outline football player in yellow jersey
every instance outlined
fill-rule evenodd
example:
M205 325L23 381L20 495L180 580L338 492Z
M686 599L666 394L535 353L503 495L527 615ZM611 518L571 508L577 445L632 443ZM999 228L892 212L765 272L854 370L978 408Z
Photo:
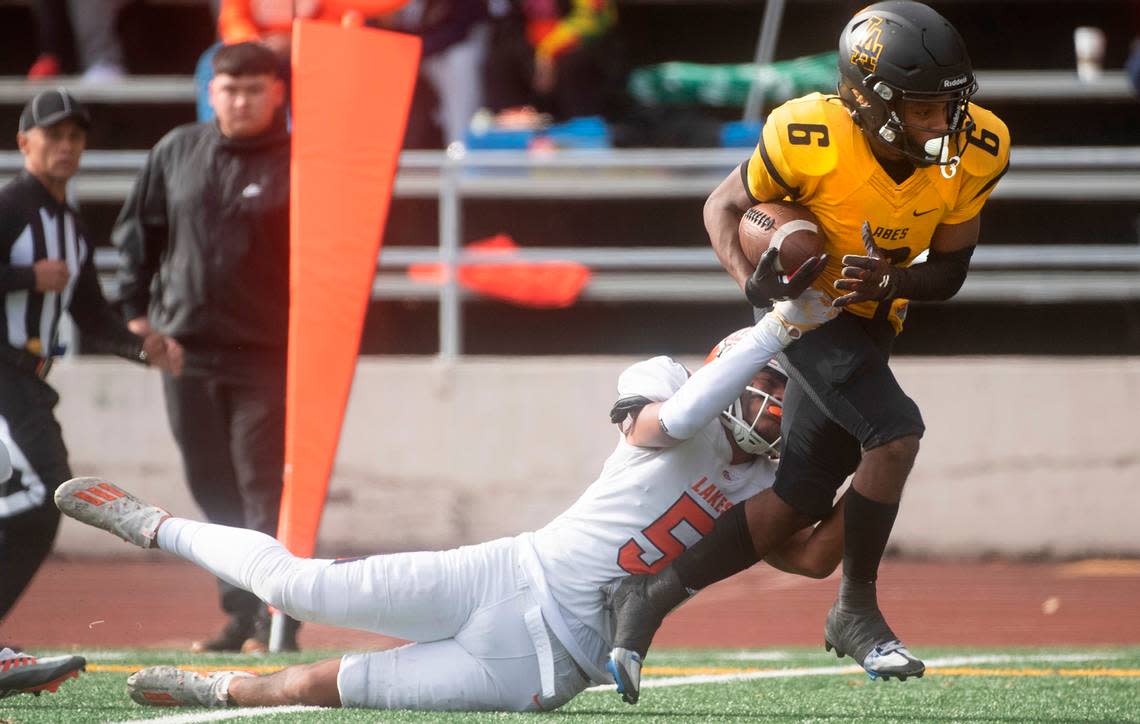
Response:
M691 593L754 564L795 530L820 518L829 510L836 490L854 472L853 486L846 496L844 566L838 597L824 624L825 647L856 659L872 677L922 677L924 664L910 653L887 624L877 605L876 575L925 426L918 408L899 386L887 364L894 338L902 326L908 300L945 300L961 288L978 237L981 208L1009 165L1009 134L1004 124L992 113L969 102L977 87L965 45L954 27L928 6L906 0L872 4L854 16L840 36L838 94L813 94L787 103L771 112L754 155L720 184L705 204L704 219L715 253L756 308L802 289L802 280L782 280L764 260L754 269L741 250L737 227L744 212L758 201L787 200L813 210L827 238L826 263L813 283L845 311L787 348L782 361L789 374L783 416L784 447L774 487L723 514L712 533L657 575L629 577L614 594L616 633L611 665L624 672L637 671L663 616Z

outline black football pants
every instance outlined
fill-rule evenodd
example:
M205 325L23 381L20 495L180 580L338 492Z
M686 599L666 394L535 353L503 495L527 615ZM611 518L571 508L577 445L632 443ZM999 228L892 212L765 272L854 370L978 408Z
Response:
M47 383L28 373L0 364L0 440L9 450L15 472L9 480L0 482L0 621L10 611L50 552L61 517L53 499L55 489L72 476L60 427L52 413L59 396Z
M834 494L860 463L863 452L904 436L924 434L924 424L917 404L904 393L887 364L896 333L888 321L868 319L844 311L835 319L810 332L789 346L779 358L789 375L783 406L781 456L774 486L776 494L801 513L819 520L831 510Z
M269 372L260 379L237 381L221 379L198 372L188 372L179 378L164 374L164 387L167 412L173 435L181 451L185 476L195 500L211 523L260 531L272 536L276 534L283 481L285 421L284 373ZM233 618L252 619L261 608L261 602L253 594L218 580L222 609Z

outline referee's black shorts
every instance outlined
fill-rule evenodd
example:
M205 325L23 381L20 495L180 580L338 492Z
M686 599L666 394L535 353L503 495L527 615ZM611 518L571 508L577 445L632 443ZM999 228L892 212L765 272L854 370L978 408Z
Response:
M789 373L783 408L781 458L774 487L777 494L798 511L817 519L825 516L831 508L835 492L860 463L862 452L902 437L923 434L925 427L917 405L901 388L887 364L895 334L888 321L863 318L846 312L787 347L780 360Z

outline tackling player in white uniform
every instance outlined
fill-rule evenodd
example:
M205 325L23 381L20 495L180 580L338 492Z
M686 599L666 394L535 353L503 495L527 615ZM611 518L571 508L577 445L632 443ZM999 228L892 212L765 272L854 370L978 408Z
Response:
M614 680L605 672L613 634L603 590L630 573L657 570L708 531L720 512L772 485L779 434L779 408L785 377L769 360L791 340L835 315L825 297L808 294L794 302L782 302L761 321L723 341L712 360L693 375L671 358L657 357L631 366L620 376L612 418L623 434L598 478L568 510L539 531L448 551L395 554L340 561L294 558L275 540L261 533L178 519L97 478L79 478L62 485L55 498L63 513L145 547L158 547L194 562L219 577L253 592L273 607L297 619L371 631L415 641L407 646L292 667L262 678L232 671L203 675L170 667L149 667L129 677L127 690L136 702L155 705L260 706L303 704L391 709L533 711L555 709L592 684L607 684ZM842 528L826 521L814 529L807 529L767 559L785 570L819 576L830 574L842 554Z

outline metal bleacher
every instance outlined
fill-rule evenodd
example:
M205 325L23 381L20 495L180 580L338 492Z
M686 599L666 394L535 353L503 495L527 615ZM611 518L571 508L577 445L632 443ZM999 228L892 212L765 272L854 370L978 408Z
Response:
M438 202L438 243L437 247L386 245L380 256L372 295L379 300L439 300L439 352L444 358L462 353L462 303L470 296L453 280L440 286L413 281L404 271L412 264L441 263L446 266L495 263L503 258L462 251L465 204L479 200L554 199L574 203L600 199L702 199L742 157L742 149L564 151L537 155L524 152L468 152L454 147L447 152L405 151L401 156L394 194L397 199L426 199ZM1135 240L1076 245L1058 237L1040 245L982 245L973 258L971 276L953 303L1040 303L1140 300L1140 245ZM529 261L563 260L584 263L594 271L582 299L609 302L734 302L741 296L707 246L597 246L583 238L581 244L521 250L510 259ZM1080 146L1013 147L1010 171L993 194L1000 200L1137 204L1140 210L1140 146ZM1072 71L979 71L981 103L1087 102L1111 105L1136 102L1123 71L1109 71L1094 82L1080 82ZM191 104L195 98L191 79L181 76L146 76L106 86L84 86L66 78L35 84L13 78L0 78L0 104L17 105L45 87L67 86L83 101L106 104ZM142 150L89 150L72 188L79 203L118 204L124 199L147 153ZM97 251L96 263L109 287L119 260L112 248ZM18 151L0 151L0 184L23 166Z
M388 246L381 252L374 290L375 299L439 299L441 306L440 350L446 355L459 354L462 291L452 285L430 285L413 281L402 271L414 263L487 264L503 259L461 251L463 205L466 199L547 198L567 199L704 197L741 158L737 149L576 152L537 156L521 152L486 152L462 154L452 152L403 152L394 192L397 198L438 198L440 239L438 248ZM973 260L971 275L956 301L1032 303L1140 298L1140 245L1061 245L1040 246L980 246ZM678 302L733 301L740 295L707 246L691 248L661 247L594 248L586 245L519 251L511 258L526 261L566 260L586 264L595 272L582 297L588 300L617 302L653 299ZM1010 171L994 193L995 198L1140 201L1140 148L1042 147L1013 149ZM125 197L146 154L138 151L89 151L75 183L76 197L82 201L120 202ZM113 249L100 249L96 259L107 284L119 260ZM20 168L21 158L17 152L0 152L0 181Z

